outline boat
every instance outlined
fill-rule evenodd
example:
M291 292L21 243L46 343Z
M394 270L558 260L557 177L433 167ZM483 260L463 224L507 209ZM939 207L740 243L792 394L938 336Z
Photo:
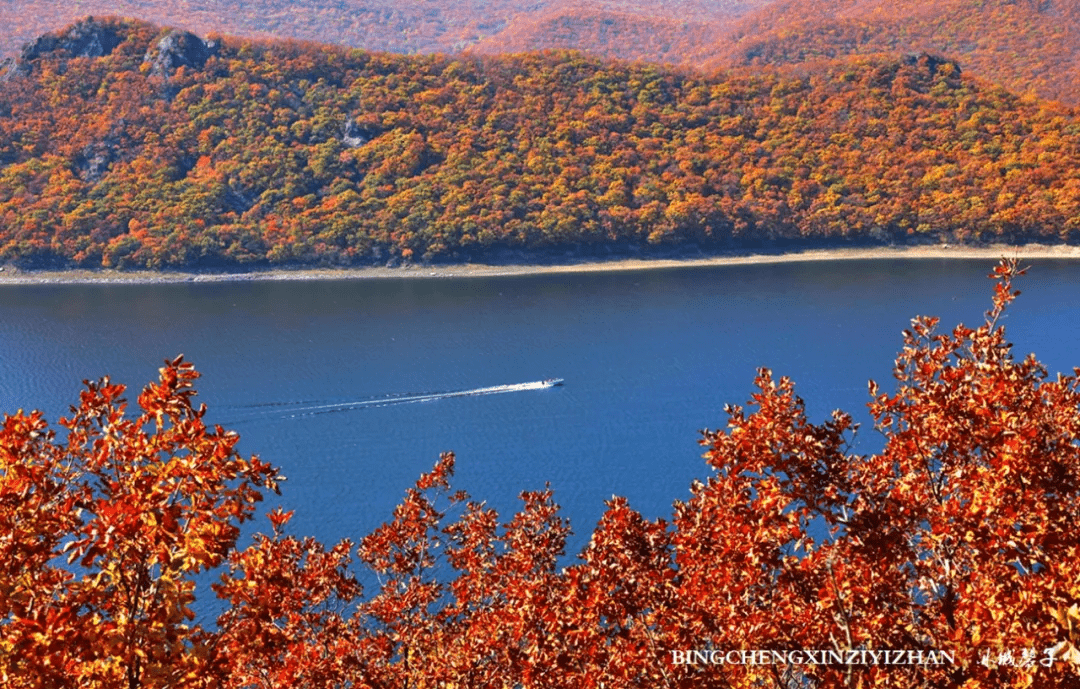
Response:
M558 378L549 378L542 381L544 387L560 386L564 383L564 379Z

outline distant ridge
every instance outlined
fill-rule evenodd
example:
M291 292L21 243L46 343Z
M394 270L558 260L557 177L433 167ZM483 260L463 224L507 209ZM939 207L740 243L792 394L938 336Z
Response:
M615 13L645 21L652 19L686 21L697 25L741 16L770 0L547 0L411 0L263 0L259 3L222 0L84 0L78 3L59 3L42 0L9 0L0 4L0 25L6 29L0 40L0 54L14 55L26 41L60 26L69 24L87 15L137 17L157 24L175 26L202 34L221 33L264 38L288 38L320 41L372 50L405 53L453 53L495 36L512 26L518 27L554 13L568 16L595 13ZM525 50L540 49L538 44L525 46ZM586 44L559 47L586 48Z
M323 41L350 47L407 54L472 52L487 54L555 49L580 49L602 57L650 61L708 71L744 66L796 67L851 55L933 53L957 61L965 70L1018 92L1080 105L1080 0L656 0L534 0L525 3L498 0L278 0L239 3L235 0L96 0L60 4L41 0L11 0L0 4L0 55L14 56L27 41L88 14L132 16L205 35L222 34Z
M707 69L742 65L789 65L860 54L928 52L949 56L971 72L1021 93L1028 93L1077 105L1080 99L1080 0L779 0L743 17L711 47L712 56L701 63Z
M732 21L734 17L719 17L694 21L664 17L653 17L636 14L594 10L584 11L574 6L559 6L540 15L519 15L500 32L469 47L470 52L489 55L550 49L572 49L583 50L602 57L673 64L686 63L689 57L712 46L718 34Z

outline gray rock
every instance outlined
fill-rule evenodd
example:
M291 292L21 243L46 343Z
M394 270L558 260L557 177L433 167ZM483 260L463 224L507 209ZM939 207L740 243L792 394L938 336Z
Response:
M53 55L63 58L95 58L110 54L124 39L117 24L97 20L89 16L61 32L45 34L24 45L17 60L3 62L4 71L0 79L5 81L17 76L25 76L31 73L35 61L47 55Z
M89 16L59 34L51 33L39 37L24 46L20 60L29 62L50 53L64 52L68 58L81 57L100 57L110 54L123 40L115 25L97 20Z
M6 58L2 61L0 61L0 83L8 81L13 77L20 73L18 64L14 58Z
M124 152L129 149L130 139L126 132L127 124L125 118L119 118L110 128L109 132L101 139L85 146L74 158L74 165L76 173L85 181L92 183L96 183L104 177L115 162L125 157Z
M206 42L194 34L183 30L173 29L148 50L143 61L151 63L150 75L167 78L181 66L194 69L202 69L209 58L218 52L218 44L213 41Z
M354 119L350 116L346 121L342 129L342 135L341 140L348 148L356 148L362 146L379 134L370 128L357 125Z
M77 158L75 166L79 175L83 180L93 183L98 182L108 171L115 158L115 153L112 147L103 143L87 145Z
M249 210L253 207L254 203L246 194L239 190L233 188L231 184L227 182L225 186L223 201L227 209L235 212L241 215Z

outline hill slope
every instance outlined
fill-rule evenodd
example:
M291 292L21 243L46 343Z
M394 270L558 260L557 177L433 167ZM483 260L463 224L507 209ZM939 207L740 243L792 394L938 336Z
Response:
M735 65L788 65L857 54L927 52L949 56L969 71L1019 92L1076 103L1080 102L1080 80L1076 76L1080 67L1080 0L805 0L779 0L742 19L729 34L718 39L711 48L712 57L704 61L704 67L729 67Z
M748 246L867 242L1080 240L1080 123L1069 109L1020 97L962 75L955 63L925 55L835 62L796 79L775 74L703 77L648 65L601 61L578 53L534 54L495 58L405 57L308 44L220 39L215 42L137 22L85 22L40 41L0 81L0 257L31 265L173 266L302 263L367 263L403 259L460 260L525 252L529 258L645 247L723 249Z

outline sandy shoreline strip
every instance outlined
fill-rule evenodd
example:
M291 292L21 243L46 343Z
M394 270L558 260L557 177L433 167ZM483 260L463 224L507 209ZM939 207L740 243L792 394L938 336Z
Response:
M27 271L5 267L0 274L0 285L63 284L147 284L248 281L263 280L315 280L478 277L643 270L703 266L748 265L818 261L888 259L982 259L994 261L1003 256L1025 259L1080 259L1080 246L1030 244L1021 246L997 245L978 247L946 245L813 250L783 254L751 254L679 259L621 259L548 265L501 265L465 264L429 266L333 268L274 269L237 273L212 273L97 270L45 271Z

